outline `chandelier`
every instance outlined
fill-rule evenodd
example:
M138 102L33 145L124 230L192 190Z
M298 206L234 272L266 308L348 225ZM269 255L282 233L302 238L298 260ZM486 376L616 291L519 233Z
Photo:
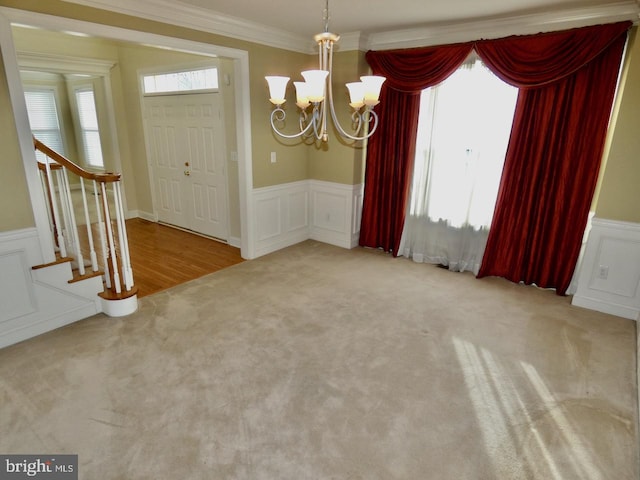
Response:
M275 106L270 116L271 126L275 133L284 138L314 138L324 142L328 141L327 124L329 112L337 131L341 136L355 141L367 139L374 133L378 125L378 117L373 108L379 101L380 90L385 78L380 76L361 76L359 82L346 83L350 98L350 106L354 109L351 116L353 132L349 133L340 125L334 107L332 85L332 63L334 46L339 40L339 35L330 33L328 27L329 19L328 0L324 10L324 32L315 35L314 39L319 47L319 69L300 72L305 81L293 81L296 91L296 104L299 109L299 132L292 134L285 134L276 127L276 123L283 124L286 117L284 109L286 87L290 78L283 76L266 76L269 88L271 102Z

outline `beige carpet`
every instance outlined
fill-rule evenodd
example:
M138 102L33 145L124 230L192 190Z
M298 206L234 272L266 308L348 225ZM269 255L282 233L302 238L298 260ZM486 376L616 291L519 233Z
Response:
M451 479L638 480L634 322L570 306L570 298L492 278L482 280L365 249L345 250L310 241L142 299L138 312L123 320L98 316L0 351L0 453L78 453L81 479L336 479Z

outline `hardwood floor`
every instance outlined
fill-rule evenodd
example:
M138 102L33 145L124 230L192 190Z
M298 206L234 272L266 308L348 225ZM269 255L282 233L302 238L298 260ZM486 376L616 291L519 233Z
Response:
M126 221L128 235L129 247L135 285L139 288L138 297L142 297L174 286L236 264L242 262L239 249L217 241L167 226L137 218Z

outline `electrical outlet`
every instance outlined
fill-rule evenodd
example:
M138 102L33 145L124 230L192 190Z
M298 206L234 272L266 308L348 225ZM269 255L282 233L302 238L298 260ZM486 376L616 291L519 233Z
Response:
M598 273L597 277L600 279L604 279L603 280L608 278L608 275L609 267L604 265L600 265L598 269Z

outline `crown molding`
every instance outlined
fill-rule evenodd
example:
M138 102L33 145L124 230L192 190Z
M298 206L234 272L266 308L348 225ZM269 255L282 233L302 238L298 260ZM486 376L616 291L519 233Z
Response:
M630 20L637 24L640 13L640 0L628 0L611 4L577 8L451 24L445 24L367 34L359 32L341 34L339 51L361 50L365 51L371 49L378 50L419 47L517 35L533 34L543 31L554 31L596 24ZM68 0L63 1L193 29L259 44L307 54L314 54L317 50L315 42L305 37L257 23L211 11L211 10L183 4L179 6L168 0Z
M598 24L611 23L628 20L637 25L640 13L640 1L633 0L612 4L517 16L469 22L375 33L369 36L368 49L377 50L398 49L472 41L482 39L499 38L512 35L523 35L562 30Z
M54 72L62 74L77 74L79 73L103 76L108 75L115 64L114 62L93 59L89 58L68 56L64 55L25 51L16 51L17 55L18 63L21 69Z
M315 44L312 39L254 22L214 12L208 9L182 4L178 5L168 0L138 0L134 2L130 0L62 0L66 2L151 20L220 35L236 39L307 54L314 52Z

